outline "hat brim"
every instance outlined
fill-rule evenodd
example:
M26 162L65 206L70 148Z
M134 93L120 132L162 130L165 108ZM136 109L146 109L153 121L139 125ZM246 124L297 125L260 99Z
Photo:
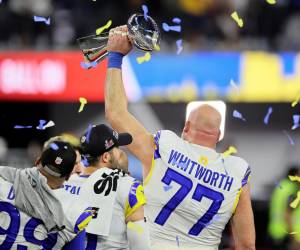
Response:
M128 133L119 133L118 142L118 146L125 146L131 144L133 140L132 136Z

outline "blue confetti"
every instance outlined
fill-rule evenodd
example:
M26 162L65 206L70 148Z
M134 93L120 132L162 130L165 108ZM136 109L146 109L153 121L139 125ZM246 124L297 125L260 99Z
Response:
M294 146L295 144L294 140L292 138L288 133L288 132L284 130L283 132L287 135L290 145Z
M179 248L179 237L177 235L176 238L177 245Z
M182 43L182 39L180 39L176 41L177 49L177 55L180 54L183 49Z
M168 191L168 190L172 189L172 186L169 186L165 185L164 187L163 185L164 191Z
M172 20L172 22L177 23L175 24L180 24L181 23L181 19L176 17L175 16Z
M23 129L32 128L32 126L24 126L20 125L16 125L15 124L14 129Z
M170 26L166 23L163 23L162 26L164 31L168 32L170 31L181 32L181 27L180 25Z
M294 124L291 129L293 130L297 129L300 125L299 124L300 119L300 115L293 115L293 120Z
M52 148L54 150L58 150L59 148L57 144L53 143L50 144L50 148Z
M148 7L146 5L142 5L142 8L144 13L144 17L147 22L148 20Z
M35 127L39 130L44 130L45 129L44 126L46 124L46 120L39 120L39 126Z
M89 143L90 136L91 130L93 126L90 124L89 124L87 133L86 138L87 143Z
M273 111L272 107L270 107L269 106L268 111L264 118L264 124L266 124L267 125L269 121L270 115L271 115Z
M86 62L80 62L81 67L85 69L95 68L96 67L98 63L95 61L90 63Z
M44 17L38 16L34 16L34 21L37 22L43 22L47 25L50 25L50 16L48 19Z
M86 157L87 156L82 155L83 159L81 160L82 164L86 167L89 166L89 163Z
M233 117L237 118L238 119L242 119L240 120L246 121L246 120L240 112L236 110L234 110L233 113Z

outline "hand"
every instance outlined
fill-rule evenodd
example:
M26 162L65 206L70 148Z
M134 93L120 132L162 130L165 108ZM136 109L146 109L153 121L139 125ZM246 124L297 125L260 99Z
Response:
M109 35L109 37L107 45L107 50L110 51L119 52L123 54L124 55L128 54L131 50L132 49L132 45L128 37L128 30L126 25L122 25L124 26L119 26L110 30Z

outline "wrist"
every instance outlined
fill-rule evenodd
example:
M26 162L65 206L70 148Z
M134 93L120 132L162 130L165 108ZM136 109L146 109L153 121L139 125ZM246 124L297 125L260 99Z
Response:
M122 65L122 61L124 56L122 53L118 52L117 52L112 51L108 52L108 68L117 68L121 69Z

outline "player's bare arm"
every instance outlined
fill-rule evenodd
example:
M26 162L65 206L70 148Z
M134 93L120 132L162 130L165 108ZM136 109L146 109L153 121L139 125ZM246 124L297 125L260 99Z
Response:
M105 90L105 113L107 119L113 128L120 132L127 131L133 136L133 143L127 147L143 164L143 175L146 177L151 166L152 157L154 148L153 143L153 137L144 127L128 110L128 103L123 83L121 69L117 68L108 68L106 77ZM118 52L125 55L131 51L132 46L126 34L127 30L127 26L122 26L111 30L109 35L108 46L108 51L113 52Z
M250 188L248 183L243 189L240 196L239 202L237 206L236 211L231 221L231 225L236 246L236 250L255 250L255 232L253 212L252 210L250 194Z

